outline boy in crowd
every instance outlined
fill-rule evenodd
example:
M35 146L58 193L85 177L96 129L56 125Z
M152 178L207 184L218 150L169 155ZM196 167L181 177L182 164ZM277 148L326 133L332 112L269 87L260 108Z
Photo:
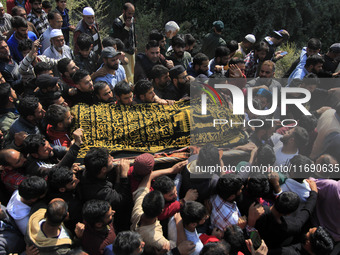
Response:
M97 69L98 55L92 50L93 48L93 42L94 44L93 38L89 35L85 33L83 33L78 36L77 44L80 52L75 55L75 62L78 67L87 71L91 74L95 72Z

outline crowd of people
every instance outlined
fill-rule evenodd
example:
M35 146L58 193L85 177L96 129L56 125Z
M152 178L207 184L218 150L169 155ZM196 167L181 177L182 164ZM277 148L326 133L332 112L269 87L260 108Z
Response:
M1 172L0 193L0 254L73 254L108 255L143 254L253 254L307 254L314 255L339 254L340 222L338 215L340 208L339 164L340 160L340 87L337 83L340 72L340 43L331 44L327 53L321 54L321 41L315 37L310 39L284 77L275 77L275 64L288 53L279 50L279 46L290 39L289 31L282 29L260 39L251 34L245 35L242 42L223 40L222 33L225 24L220 20L212 22L212 31L200 39L200 46L191 34L181 34L179 25L172 20L166 23L163 31L151 30L144 50L137 51L135 7L132 3L124 3L121 16L114 19L109 35L102 35L95 17L100 14L90 7L83 8L83 16L76 26L71 26L67 0L56 0L56 10L49 1L35 0L7 0L7 14L0 2L0 135L1 140L0 161ZM92 148L87 152L82 164L76 163L78 154L83 142L83 130L79 128L70 133L75 122L70 107L81 103L91 105L102 104L121 105L123 110L138 104L174 105L178 101L190 101L190 89L195 78L223 78L226 82L238 86L245 94L253 92L252 107L258 110L271 110L273 94L285 87L306 89L311 93L310 100L302 105L311 113L306 116L297 105L287 105L286 116L281 116L280 107L271 115L257 117L246 103L245 120L258 119L263 125L243 127L249 135L246 143L225 150L244 151L246 156L236 162L236 171L224 171L204 176L200 170L213 166L222 167L237 160L224 157L222 149L210 144L192 148L192 156L165 169L155 170L155 157L148 153L137 155L132 163L123 157L116 167L113 157L106 148ZM225 92L222 96L232 109L231 93ZM277 121L283 119L295 120L288 125L279 126ZM271 171L279 166L289 167L289 172ZM260 169L266 165L268 172L246 171L241 169ZM304 99L300 93L290 93L291 98Z

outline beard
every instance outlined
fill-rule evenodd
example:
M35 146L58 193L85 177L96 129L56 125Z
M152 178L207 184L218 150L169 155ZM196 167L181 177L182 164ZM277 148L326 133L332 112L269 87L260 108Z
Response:
M182 58L184 54L184 51L177 51L179 52L175 52L176 56L180 58Z
M280 138L280 140L285 146L287 143L290 138L290 136L284 136Z
M107 64L108 67L113 70L117 70L119 68L119 64L117 64L111 65Z
M42 8L36 8L38 9L34 9L34 13L35 12L39 14L43 13L42 12Z

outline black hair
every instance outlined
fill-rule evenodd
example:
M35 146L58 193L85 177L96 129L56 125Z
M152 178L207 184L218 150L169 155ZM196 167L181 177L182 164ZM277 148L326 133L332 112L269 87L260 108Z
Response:
M144 95L145 94L153 87L152 83L149 80L143 79L141 80L140 80L136 83L134 88L134 92L137 98L140 98L140 95Z
M52 3L51 5L50 1L46 0L42 2L42 7L46 9L51 8L52 8Z
M216 48L215 51L215 58L220 57L228 56L230 53L230 51L228 47L224 46L220 46Z
M271 165L271 166L275 163L276 159L276 156L272 146L265 144L264 144L259 146L256 155L256 159L257 165L267 165L265 166Z
M106 82L102 81L98 81L93 84L94 88L94 93L97 95L99 95L99 91L103 89L107 86L109 86Z
M55 166L51 168L48 174L48 184L50 189L56 192L59 192L59 188L63 188L69 183L73 181L73 173L68 167L64 166Z
M316 128L318 120L314 115L303 115L298 119L299 126L305 128L308 133L312 131Z
M29 0L29 1L32 5L35 1L36 2L42 3L42 0Z
M206 166L213 166L220 165L220 160L218 148L213 145L209 143L205 145L200 149L200 150L197 161L197 166L203 167Z
M55 104L53 104L49 106L47 111L45 117L47 124L51 124L54 128L58 125L57 124L64 121L67 113L70 109L67 107Z
M311 244L312 250L314 254L321 254L326 255L330 254L333 250L334 246L334 243L332 238L330 234L321 226L319 226L316 231L312 234L310 235L310 239L309 239Z
M12 13L12 17L17 16L19 10L22 9L20 10L25 10L25 12L26 12L25 8L24 8L20 6L16 6L14 7L13 7L11 11Z
M45 144L46 139L45 139L44 135L38 134L31 134L26 137L24 141L24 148L26 153L30 153L30 154L34 153L38 153L39 148L40 146L44 146Z
M301 169L300 167L302 167L302 169L309 169L312 167L310 166L315 164L314 163L311 159L306 156L302 155L298 154L300 155L295 155L294 157L290 159L289 164L290 165L292 169ZM299 178L298 173L297 173L294 171L293 170L290 177L297 181L302 182L303 180L303 178ZM309 168L306 168L307 167Z
M149 39L150 41L153 40L157 41L157 42L161 41L164 37L164 35L157 30L155 29L156 30L152 30L149 35Z
M320 40L316 38L312 38L308 41L307 45L307 49L308 48L312 50L320 50L322 46L322 44Z
M150 40L146 45L146 50L149 50L150 48L159 47L159 43L158 42L154 40Z
M92 227L97 223L103 223L103 217L104 219L106 213L110 210L110 204L106 201L98 200L92 199L94 200L87 201L84 205L82 211L83 218L86 222L88 224Z
M44 178L36 176L31 176L21 182L18 188L19 195L25 199L26 200L37 199L39 198L46 193L47 189L47 184Z
M270 185L268 179L261 173L252 173L249 178L247 182L247 189L248 193L251 197L258 198L262 197L269 193L270 189Z
M89 50L92 44L94 44L94 41L92 36L91 36L86 33L81 33L78 38L76 43L80 50Z
M306 61L305 67L307 68L312 65L313 66L318 65L316 64L322 63L323 65L324 61L324 58L323 60L322 56L316 54L316 55L309 56Z
M75 84L79 84L80 81L87 76L90 75L88 71L87 70L79 69L74 73L74 76L73 74L72 79Z
M61 17L61 15L58 10L53 10L49 12L47 16L48 20L48 21L53 20L54 20L56 15L60 15ZM49 8L50 7L46 7L42 6L45 8Z
M52 69L49 63L45 62L38 62L34 67L34 72L36 76L40 75L46 72L47 71L53 70Z
M230 244L230 255L237 255L238 253L243 251L245 253L246 249L245 238L243 232L243 230L237 225L232 225L227 227L224 233L224 237L223 238L226 242Z
M217 183L216 190L217 195L219 195L223 200L227 201L230 196L235 195L236 195L238 191L242 188L243 184L242 179L237 177L235 174L228 174L220 177Z
M115 85L114 89L114 93L115 95L120 97L121 95L128 94L133 91L132 90L132 89L128 82L127 82L124 80L119 82Z
M163 195L168 193L172 191L175 186L175 184L173 180L167 176L161 176L157 178L156 178L152 185L153 189L156 190L160 191Z
M238 48L238 42L234 40L231 40L231 41L227 43L227 47L228 47L231 53L236 51Z
M84 159L84 163L86 168L86 174L94 178L98 177L97 176L100 172L103 167L107 167L108 163L109 153L107 149L105 148L91 148L87 153Z
M241 58L236 57L231 59L230 58L229 65L234 64L234 65L241 64L245 64L245 61Z
M206 244L205 244L199 254L200 255L229 255L230 247L231 246L227 243L221 242L210 242Z
M27 22L24 18L19 16L16 16L12 18L11 21L12 27L17 29L21 27L25 27L26 28L28 27Z
M4 83L0 85L0 108L4 109L8 103L9 102L9 98L11 95L11 87L9 83Z
M288 191L281 193L276 199L274 204L274 208L280 213L284 215L288 215L292 213L298 209L300 203L300 199L298 195L296 193Z
M297 126L297 127L294 128L293 135L296 146L300 149L304 146L308 144L309 138L308 132L307 132L305 128Z
M139 233L131 231L121 231L123 232L119 232L114 241L113 246L113 251L115 255L128 255L133 254L134 251L140 247L142 240L142 238Z
M113 38L114 37L109 36L105 37L102 41L103 48L109 47L113 47L116 43L115 39Z
M267 130L271 128L272 128L272 122L270 121L266 121L267 119L271 119L270 116L259 116L257 119L261 121L256 122L256 124L259 123L259 125L263 123L263 125L261 126L257 126L255 127L255 131L257 131L263 129Z
M17 109L20 114L23 118L27 118L28 116L33 115L34 117L35 111L39 105L39 100L37 97L33 96L27 96L20 98L20 100Z
M256 44L255 43L254 50L257 51L266 51L267 53L269 52L269 48L266 42L262 41L260 42Z
M68 58L64 58L60 60L59 60L57 65L58 71L62 74L63 74L68 71L67 67L71 62L72 60Z
M306 86L311 85L315 85L319 86L320 84L320 80L316 74L312 73L309 73L303 78L302 83Z
M190 46L194 44L196 41L196 39L190 34L185 34L184 37L186 45Z
M114 44L116 45L117 51L124 51L125 46L123 42L122 43L121 39L117 38L114 38Z
M18 50L21 52L28 50L31 50L32 49L33 41L30 39L25 39L21 41L20 41L18 46Z
M57 200L50 202L47 207L45 216L46 218L47 223L52 226L60 226L65 219L68 214L68 206L66 202L65 201L61 199L57 199Z
M208 214L206 208L201 203L194 201L189 201L185 203L183 207L181 207L180 212L184 226L186 226L192 223L197 223L197 224L202 220L203 220L206 215Z
M186 44L183 35L179 34L176 35L172 38L171 43L172 47L176 47L177 46L182 47L184 48Z
M164 207L165 203L164 197L160 191L155 190L150 192L144 197L142 204L143 211L145 216L149 218L154 218L160 215Z
M197 65L201 65L203 61L207 61L208 60L209 62L209 58L206 55L202 53L199 53L195 55L193 59L193 66Z
M151 70L151 78L153 79L157 78L161 78L164 75L168 73L169 73L169 69L166 67L162 65L155 65Z

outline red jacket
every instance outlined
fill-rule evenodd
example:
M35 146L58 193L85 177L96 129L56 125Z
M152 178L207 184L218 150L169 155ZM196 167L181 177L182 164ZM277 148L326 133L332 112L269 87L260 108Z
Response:
M7 13L11 15L12 15L12 9L16 6L15 4L15 0L8 0L6 1L7 9ZM28 15L31 11L31 5L28 0L26 0L25 6L26 14Z
M68 135L67 132L55 131L49 123L47 126L46 134L48 138L51 142L52 144L62 146L69 148L71 144L71 140Z

